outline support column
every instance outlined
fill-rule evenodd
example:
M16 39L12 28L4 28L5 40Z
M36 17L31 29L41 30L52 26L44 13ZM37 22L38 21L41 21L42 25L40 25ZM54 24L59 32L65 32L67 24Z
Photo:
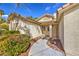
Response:
M48 31L48 27L46 25L45 30Z
M58 24L54 24L53 27L53 39L58 39Z
M52 25L49 25L49 37L53 38L52 37L53 35L52 32L52 28L53 30Z

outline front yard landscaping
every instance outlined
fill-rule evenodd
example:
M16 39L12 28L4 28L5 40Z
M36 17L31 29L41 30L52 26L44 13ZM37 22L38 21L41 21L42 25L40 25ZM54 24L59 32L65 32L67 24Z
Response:
M29 48L30 44L30 37L27 35L20 34L18 31L12 31L4 30L0 30L0 55L3 56L15 56L19 55L24 52Z

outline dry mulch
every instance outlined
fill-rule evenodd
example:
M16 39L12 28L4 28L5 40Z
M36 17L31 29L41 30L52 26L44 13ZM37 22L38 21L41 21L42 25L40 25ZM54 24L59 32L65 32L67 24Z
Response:
M61 52L64 52L65 53L64 49L59 39L52 39L54 40L49 40L47 43L49 47Z

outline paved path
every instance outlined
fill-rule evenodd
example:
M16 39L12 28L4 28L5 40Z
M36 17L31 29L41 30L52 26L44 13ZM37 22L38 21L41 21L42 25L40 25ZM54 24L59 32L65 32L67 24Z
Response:
M34 43L29 52L29 56L64 56L64 52L62 52L55 50L51 48L47 45L47 40L43 39L39 39L36 43Z

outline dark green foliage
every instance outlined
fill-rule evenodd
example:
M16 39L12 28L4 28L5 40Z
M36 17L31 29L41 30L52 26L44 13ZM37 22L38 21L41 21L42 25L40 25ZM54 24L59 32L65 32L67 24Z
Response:
M10 31L9 30L9 34L19 34L21 32L17 31L12 31L14 30Z

